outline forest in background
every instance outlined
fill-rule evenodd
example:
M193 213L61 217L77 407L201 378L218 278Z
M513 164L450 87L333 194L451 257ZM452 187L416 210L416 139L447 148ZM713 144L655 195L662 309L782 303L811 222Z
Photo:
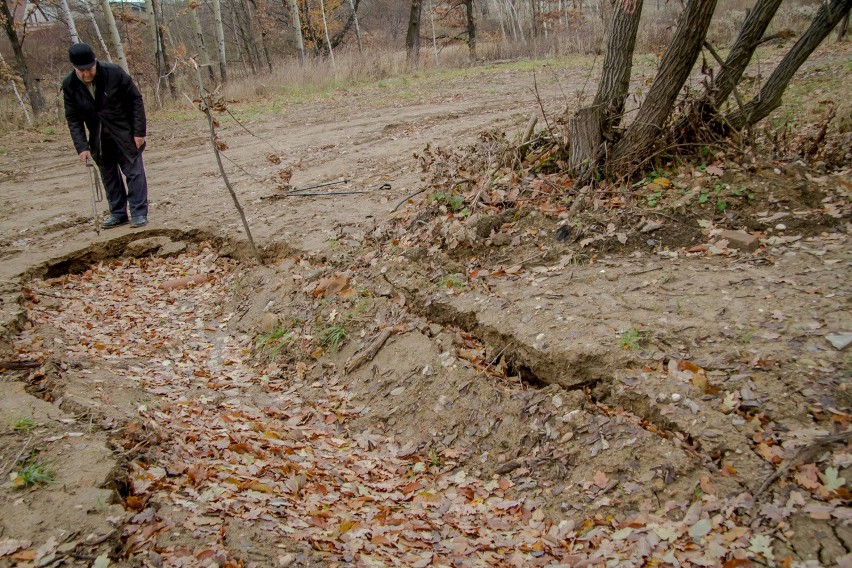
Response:
M412 3L389 0L237 0L139 1L51 0L35 3L7 0L4 23L14 20L0 39L0 118L7 129L24 126L31 120L53 121L60 116L58 86L68 69L66 47L77 40L93 44L101 59L124 64L148 97L150 107L161 108L198 88L187 64L189 57L205 65L211 86L225 82L237 85L246 77L273 90L320 84L331 85L383 79L420 67L460 67L480 61L602 53L613 5L607 2L575 0L428 0L420 2L419 27L413 38L409 30L415 17ZM679 3L658 1L646 3L637 40L637 52L662 55L671 38L681 9ZM774 19L770 33L790 36L804 28L816 12L819 3L812 0L787 0ZM720 3L707 37L722 46L731 42L747 16L747 6L727 0ZM22 49L17 54L10 37L14 32ZM234 93L238 99L254 93L252 88Z

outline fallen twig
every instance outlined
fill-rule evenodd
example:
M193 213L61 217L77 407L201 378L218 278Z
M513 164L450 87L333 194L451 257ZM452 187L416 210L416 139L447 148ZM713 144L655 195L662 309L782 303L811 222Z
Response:
M852 430L847 431L839 434L825 436L815 439L809 444L803 447L785 464L768 477L754 494L755 499L758 497L775 482L787 474L790 469L802 463L806 463L814 459L821 453L833 444L839 442L847 443L852 442Z
M13 460L5 467L3 471L0 475L0 479L5 479L15 466L29 445L33 437L34 436L30 435L25 442L21 449Z
M0 370L17 370L35 368L39 367L42 363L38 361L28 360L23 361L0 361Z
M352 356L345 366L345 373L351 373L366 362L372 360L392 334L394 330L390 327L386 327L379 335L366 349Z
M401 205L410 199L428 190L430 188L426 187L419 190L401 199L391 211L392 213L396 211Z

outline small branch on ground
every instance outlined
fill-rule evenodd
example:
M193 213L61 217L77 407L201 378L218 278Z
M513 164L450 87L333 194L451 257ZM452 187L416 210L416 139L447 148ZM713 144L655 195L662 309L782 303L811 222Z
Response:
M345 373L351 373L366 362L372 360L385 343L393 333L393 329L387 326L379 335L367 348L351 357L349 361L345 365Z
M807 445L803 447L785 464L768 477L754 494L755 500L774 483L786 475L792 468L804 463L808 463L830 448L834 444L839 442L844 443L852 442L852 430L847 431L839 434L825 436L817 438Z
M25 360L27 361L0 361L0 370L18 370L35 368L39 367L41 363L37 361Z

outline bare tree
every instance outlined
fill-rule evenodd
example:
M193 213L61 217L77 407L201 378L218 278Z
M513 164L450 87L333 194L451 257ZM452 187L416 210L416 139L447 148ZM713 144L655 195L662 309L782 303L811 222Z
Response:
M464 0L466 12L467 30L467 38L471 60L476 58L476 28L473 4L473 0Z
M354 1L355 0L349 0L352 17L354 21L356 36L357 43L359 52L363 51L362 50L362 45L360 28L358 20L356 7Z
M304 41L302 33L302 28L300 15L297 3L297 0L289 0L289 5L295 39L301 62L304 63L305 59L305 54Z
M406 45L407 59L409 67L416 67L419 61L420 47L420 33L422 9L422 0L411 0L411 6L406 38Z
M92 8L89 2L91 0L80 0L80 3L86 12L86 15L89 21L92 26L99 45L107 61L112 63L112 57L100 30L100 28L94 16Z
M187 0L186 4L190 17L190 21L193 34L193 42L199 55L202 65L206 70L211 81L215 81L215 73L212 66L210 57L207 49L199 15L200 5L196 0Z
M60 0L60 8L68 28L71 41L71 43L80 43L79 35L77 31L72 12L69 5L68 0Z
M641 1L637 0L635 13L631 13L631 0L621 0L612 17L612 27L608 40L603 76L593 105L577 112L568 122L571 142L569 162L580 184L588 182L594 171L603 171L610 175L629 175L633 167L642 163L662 149L695 144L703 133L715 137L745 128L764 118L780 105L782 95L796 71L850 10L852 0L827 0L821 4L810 27L785 56L761 88L760 94L746 104L742 101L736 87L757 46L768 39L764 34L781 0L759 0L746 19L727 59L723 61L716 50L705 38L717 0L689 0L681 14L675 35L664 56L657 74L633 121L623 130L618 129L629 80L632 54ZM681 112L675 113L675 104L703 47L722 65L719 74L708 73L703 92L699 97L688 96ZM723 118L719 116L720 108L732 93L737 97L737 106Z
M603 64L603 73L598 86L598 90L592 106L582 109L569 120L569 131L572 142L569 163L571 170L588 174L588 167L595 166L603 139L610 140L613 136L612 130L619 124L628 90L632 66L632 60L642 7L642 0L636 0L635 5L617 4L612 14L606 52Z
M16 31L13 17L5 0L0 0L0 19L2 22L13 51L18 75L21 79L24 85L33 113L37 116L43 113L45 109L45 103L40 91L35 80L31 75L23 52L21 42Z
M324 0L320 0L320 4L325 38L326 40L328 50L331 60L333 69L336 67L333 50L329 34L326 15L324 3Z
M223 26L220 0L212 0L214 15L214 21L217 45L217 50L220 72L220 76L222 83L227 82L227 61L226 56L224 30Z
M762 87L760 93L742 108L730 113L726 118L726 123L735 129L739 129L754 124L767 116L781 104L782 95L798 69L852 8L852 0L832 0L821 3L818 12L810 26L781 61Z
M109 0L101 0L101 4L118 58L119 64L125 71L129 73L129 69L123 46Z

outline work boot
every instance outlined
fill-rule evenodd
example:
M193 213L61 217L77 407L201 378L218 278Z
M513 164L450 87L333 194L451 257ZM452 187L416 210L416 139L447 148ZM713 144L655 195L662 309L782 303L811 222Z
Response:
M113 228L127 223L129 218L125 217L120 217L113 215L111 215L101 223L101 228L108 229Z
M146 217L140 217L136 217L132 218L130 225L131 228L138 228L147 225L148 221Z

